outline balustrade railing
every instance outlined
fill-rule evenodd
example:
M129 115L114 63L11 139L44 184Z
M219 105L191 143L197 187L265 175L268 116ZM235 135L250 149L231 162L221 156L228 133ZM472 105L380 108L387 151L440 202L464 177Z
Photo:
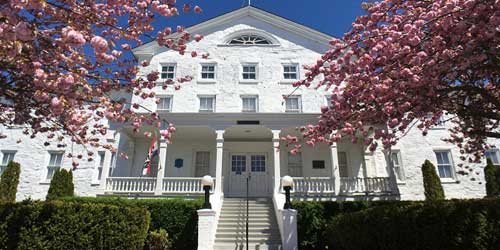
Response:
M389 177L368 177L364 178L360 177L340 177L340 193L346 194L347 193L390 193L391 191L390 182Z
M303 194L321 194L334 193L335 190L334 185L334 179L331 177L293 177L294 182L294 186L292 192Z
M178 194L203 194L204 192L201 183L202 177L167 177L163 179L163 186L162 191L163 193ZM212 191L216 188L212 188ZM215 183L215 178L214 181Z
M156 183L156 178L152 177L108 177L106 184L106 192L125 193L146 193L155 191Z

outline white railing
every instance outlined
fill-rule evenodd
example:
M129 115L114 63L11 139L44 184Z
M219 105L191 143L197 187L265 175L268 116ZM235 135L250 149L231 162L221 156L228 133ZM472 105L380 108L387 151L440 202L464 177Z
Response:
M389 177L368 177L364 178L358 177L340 177L340 193L391 193L390 181Z
M334 184L334 179L331 177L293 177L294 182L294 186L292 192L303 194L321 194L334 193L335 189Z
M167 177L163 179L163 183L162 192L169 194L203 194L204 192L201 183L202 177ZM215 189L215 185L213 186L211 193ZM215 177L213 182L215 183Z
M152 177L108 177L106 183L106 192L125 193L141 193L154 192L156 185L156 178Z

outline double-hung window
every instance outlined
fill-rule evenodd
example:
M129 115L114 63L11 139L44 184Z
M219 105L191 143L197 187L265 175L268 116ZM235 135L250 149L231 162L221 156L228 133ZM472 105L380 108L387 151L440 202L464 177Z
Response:
M485 158L491 160L493 164L498 165L500 164L499 155L499 151L498 149L494 149L492 150L487 150L485 153Z
M163 64L165 65L161 65L161 75L160 73L161 79L171 79L171 80L175 78L175 71L176 65L172 64Z
M9 162L14 160L15 152L11 151L3 151L2 154L2 160L0 166L0 176L6 168L9 163Z
M338 158L339 174L340 177L347 177L349 176L348 171L348 159L347 154L348 153L339 151L337 154Z
M198 151L196 152L195 153L195 174L197 177L201 177L209 174L210 156L210 152L208 151Z
M204 80L215 80L216 76L215 72L216 70L216 65L214 64L203 64L201 67L201 79Z
M201 112L214 112L215 110L215 96L200 96L199 99L200 103L199 110Z
M246 64L242 66L242 80L245 81L256 81L257 79L257 65L255 64Z
M301 152L299 152L295 154L288 152L288 175L292 176L293 177L301 177L303 176L302 169L302 156Z
M104 163L105 157L105 152L101 151L99 153L98 151L99 161L97 168L97 173L96 180L99 181L101 180Z
M61 168L63 156L65 154L62 152L52 152L48 153L50 154L49 162L47 168L48 171L47 172L46 180L50 181L55 173L55 172Z
M163 97L159 97L159 102L157 106L157 110L160 111L165 111L170 112L172 107L172 97L170 96L161 96Z
M299 96L289 96L286 98L285 105L285 111L288 112L301 112L302 107L301 102L301 97Z
M245 112L257 112L258 108L258 97L256 96L242 96L242 111Z
M395 151L391 152L391 157L392 163L397 180L402 182L403 181L405 180L404 170L403 168L402 159L400 151Z
M298 78L298 66L294 64L284 64L283 67L283 79L286 81L290 81L297 80Z
M331 95L327 95L325 96L326 106L331 108L332 106L333 108L332 101Z
M453 169L453 165L451 157L451 152L449 151L435 151L435 153L437 160L437 167L438 173L440 178L447 179L453 179L454 177Z

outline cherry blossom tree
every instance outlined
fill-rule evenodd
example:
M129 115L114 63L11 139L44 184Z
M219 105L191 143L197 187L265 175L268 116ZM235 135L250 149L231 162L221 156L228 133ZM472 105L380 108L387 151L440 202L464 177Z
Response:
M62 141L65 137L70 137L74 143L109 148L110 145L99 145L99 136L106 134L108 127L99 121L103 119L116 122L132 124L137 131L143 124L161 126L157 113L140 114L131 109L140 107L138 103L128 104L125 99L113 99L113 92L128 92L146 99L155 98L155 94L151 89L156 86L159 72L152 72L144 77L135 77L141 65L130 55L132 46L140 45L147 41L155 40L158 44L183 54L187 52L186 43L192 40L199 41L202 37L198 35L191 35L180 26L173 30L170 26L158 31L153 29L153 20L160 18L171 18L183 12L201 13L201 7L184 4L181 11L176 6L176 0L140 0L136 1L124 0L103 1L51 0L11 0L0 3L0 126L25 126L24 133L34 137L40 133L45 133L51 138ZM173 83L177 90L182 82L190 81L190 77L182 77L176 81L165 83L163 87ZM162 131L162 136L168 140L174 129ZM193 50L190 56L198 56ZM148 66L146 61L141 66Z
M413 126L420 128L424 134L444 116L452 125L450 136L446 140L459 146L463 155L470 155L469 160L478 160L487 146L487 137L500 138L500 0L384 0L364 5L368 13L356 19L351 28L341 39L332 39L330 49L313 65L307 67L306 79L296 82L294 86L324 87L331 91L331 106L322 108L319 123L299 128L308 144L320 142L331 143L345 137L355 142L361 140L371 150L375 150L380 141L386 149L395 144ZM293 142L296 138L291 137L287 139Z

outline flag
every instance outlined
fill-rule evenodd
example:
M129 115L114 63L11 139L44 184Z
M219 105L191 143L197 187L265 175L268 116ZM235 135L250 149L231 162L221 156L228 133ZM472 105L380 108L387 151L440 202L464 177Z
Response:
M157 139L155 135L149 147L145 162L144 163L143 168L142 175L150 175L151 171L151 162L154 157L158 155L158 150Z

